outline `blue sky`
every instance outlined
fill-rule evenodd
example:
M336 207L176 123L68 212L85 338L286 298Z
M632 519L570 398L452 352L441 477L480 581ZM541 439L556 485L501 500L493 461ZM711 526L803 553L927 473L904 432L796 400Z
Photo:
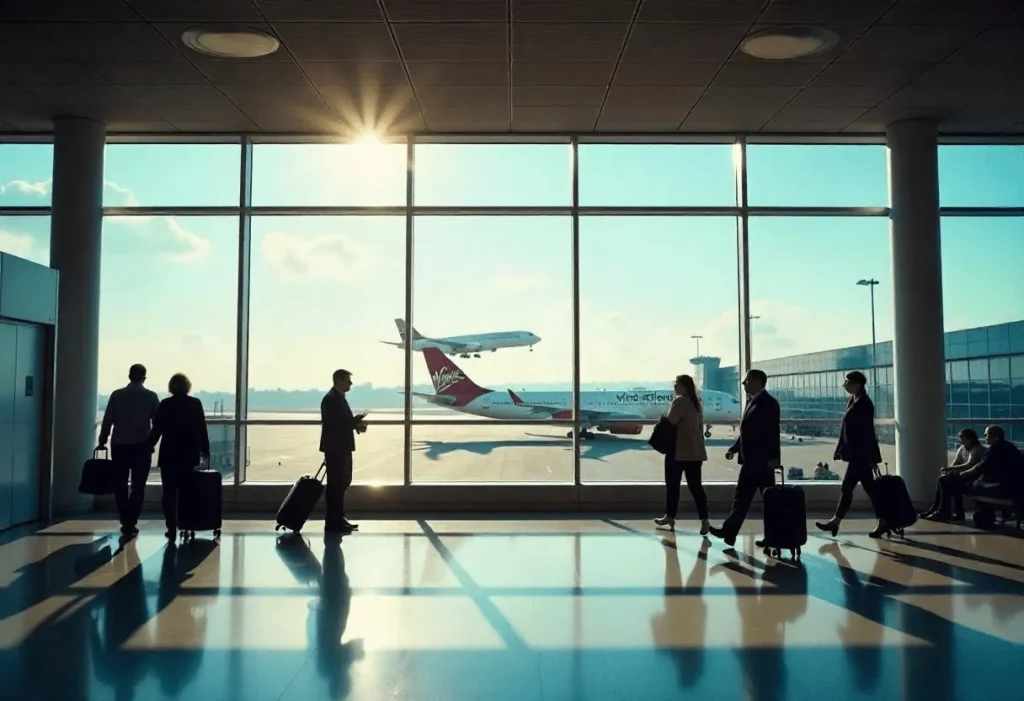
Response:
M321 388L338 365L355 370L357 381L402 385L402 352L378 342L398 340L394 320L404 312L405 222L401 216L266 216L252 222L250 387ZM583 382L664 381L687 369L699 334L702 352L736 363L738 332L735 221L732 217L581 217L580 272ZM463 363L479 384L522 386L572 381L571 220L564 216L420 216L415 220L414 309L416 328L428 336L529 329L543 339L534 350L512 349ZM200 390L232 390L234 377L238 222L235 217L109 217L104 224L100 390L120 386L130 362L145 362L156 379L184 369ZM749 221L754 360L870 342L870 292L854 283L862 277L875 277L878 340L891 339L892 309L888 220L862 217L759 217ZM568 145L429 145L416 148L415 203L425 206L565 206L571 202L571 160ZM726 145L594 145L580 147L580 201L584 206L729 206L735 203L733 148ZM404 204L406 146L257 145L254 157L253 203L265 206L367 206ZM944 308L947 330L1024 319L1024 218L951 218L943 224ZM883 146L750 146L748 150L748 200L756 206L886 206L886 152ZM108 206L234 206L239 199L237 145L114 145L107 148L105 202ZM1024 147L940 147L941 199L946 206L1024 206ZM0 207L48 205L52 148L46 145L0 145ZM47 263L50 220L46 217L0 216L0 249ZM421 363L414 364L414 381L429 381Z

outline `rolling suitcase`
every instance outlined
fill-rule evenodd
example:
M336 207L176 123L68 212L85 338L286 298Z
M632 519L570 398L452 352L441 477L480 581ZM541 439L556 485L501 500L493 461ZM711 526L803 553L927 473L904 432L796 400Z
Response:
M101 451L98 447L93 453L92 458L86 461L83 466L79 487L79 493L93 495L105 495L114 494L118 487L123 484L127 484L128 477L127 473L112 461L106 448ZM104 457L99 457L102 451Z
M764 553L778 558L781 550L790 550L793 559L799 560L802 546L806 544L807 538L805 494L801 487L784 485L784 469L779 468L781 484L764 489L763 496Z
M274 530L288 529L294 532L298 533L304 525L324 492L324 486L321 475L326 469L326 462L322 462L314 476L304 475L297 480L280 506L276 516L277 524Z
M222 524L222 475L214 470L202 469L190 472L184 476L178 503L178 527L183 539L194 538L196 531L212 531L215 538L220 537Z
M917 512L911 499L905 483L900 476L889 474L886 462L884 475L876 468L877 474L874 487L874 499L879 518L883 519L890 532L904 537L904 529L915 524L918 517Z

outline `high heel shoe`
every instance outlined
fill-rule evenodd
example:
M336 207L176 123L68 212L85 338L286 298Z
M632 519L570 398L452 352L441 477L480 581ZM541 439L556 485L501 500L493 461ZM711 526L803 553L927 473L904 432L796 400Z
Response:
M883 526L878 526L872 531L867 535L871 538L876 539L882 538L884 536L891 535L891 529Z
M821 531L830 533L834 539L837 535L839 530L839 526L838 522L832 521L828 521L826 522L815 522L815 526Z

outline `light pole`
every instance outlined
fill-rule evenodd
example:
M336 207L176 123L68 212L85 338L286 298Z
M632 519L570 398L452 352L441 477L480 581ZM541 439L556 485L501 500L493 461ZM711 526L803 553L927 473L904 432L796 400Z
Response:
M700 340L704 337L700 335L692 335L691 338L696 340L696 355L699 359L700 355Z
M871 355L872 373L872 382L877 388L877 371L876 348L876 333L875 310L875 300L874 287L878 285L879 281L873 278L868 279L862 279L855 283L859 286L865 286L869 287L870 293L871 317L872 349Z

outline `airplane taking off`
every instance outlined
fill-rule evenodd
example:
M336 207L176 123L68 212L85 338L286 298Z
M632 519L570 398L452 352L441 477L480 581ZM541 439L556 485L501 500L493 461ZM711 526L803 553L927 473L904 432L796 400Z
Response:
M499 349L529 346L530 352L541 339L533 333L522 331L496 332L472 335L432 338L423 336L413 327L411 331L412 350L422 351L428 348L436 349L454 357L469 358L471 353L478 359L481 351L495 352ZM410 339L404 319L394 319L401 339L400 343L384 341L382 343L403 348Z
M431 395L417 392L412 394L434 404L460 412L488 418L511 420L543 419L568 422L572 420L572 393L563 391L545 392L498 392L478 386L452 361L436 348L426 347L423 353L435 392ZM643 431L643 421L657 420L667 409L676 394L671 390L642 390L608 391L580 391L580 438L593 437L590 429L616 434L637 435ZM710 437L711 425L738 426L743 408L739 401L726 393L703 389L701 396L704 404L705 436Z

